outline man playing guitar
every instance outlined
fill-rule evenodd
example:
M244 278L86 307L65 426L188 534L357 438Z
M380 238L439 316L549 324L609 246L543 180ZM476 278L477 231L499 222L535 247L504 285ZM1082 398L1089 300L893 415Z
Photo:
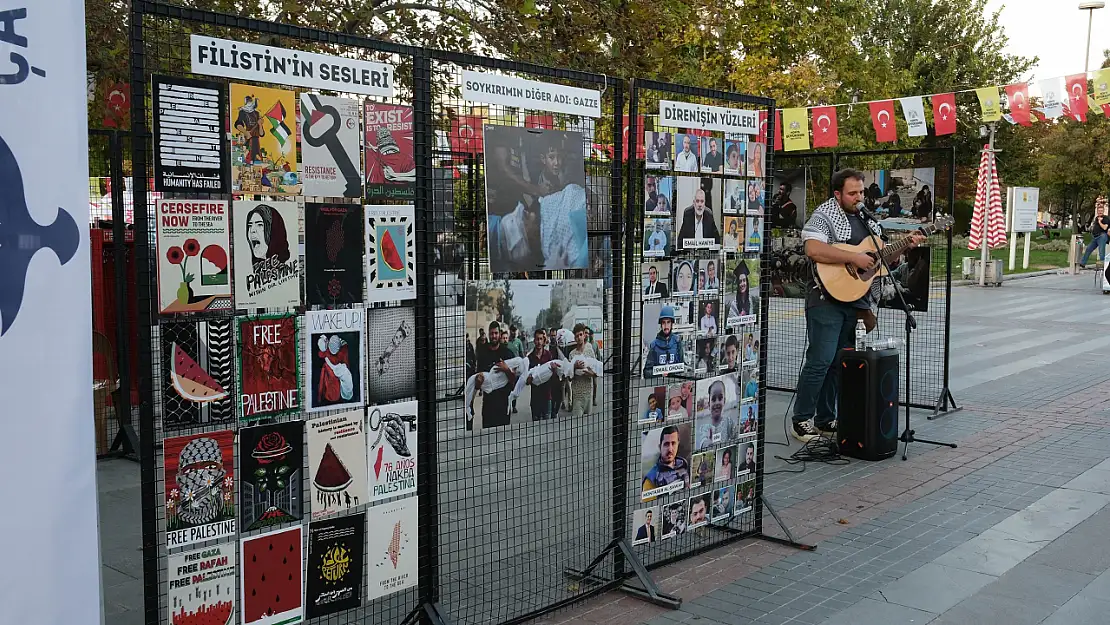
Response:
M866 294L851 303L834 300L815 278L810 278L806 294L806 319L808 346L797 384L797 393L792 419L791 435L804 444L824 433L833 434L837 427L837 403L840 371L836 358L838 351L853 344L857 319L863 319L869 333L874 327L879 295L879 280L875 280ZM802 232L806 255L812 262L852 266L864 271L874 268L878 260L873 254L850 252L836 248L834 244L848 243L856 246L873 235L877 240L882 234L880 226L872 220L866 220L857 207L864 199L864 173L853 169L842 169L832 176L833 197L818 207L810 217ZM926 237L916 232L912 236L911 248L919 245Z

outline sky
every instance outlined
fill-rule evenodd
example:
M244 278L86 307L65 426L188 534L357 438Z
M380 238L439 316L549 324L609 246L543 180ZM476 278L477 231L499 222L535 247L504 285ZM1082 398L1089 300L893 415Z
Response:
M1039 61L1029 75L1021 78L1038 80L1082 72L1087 38L1088 11L1079 11L1080 0L987 0L988 11L992 12L1001 8L1000 23L1009 39L1008 52L1029 57L1040 57ZM1103 60L1102 50L1110 47L1110 0L1105 8L1094 11L1090 51L1090 68L1095 70Z

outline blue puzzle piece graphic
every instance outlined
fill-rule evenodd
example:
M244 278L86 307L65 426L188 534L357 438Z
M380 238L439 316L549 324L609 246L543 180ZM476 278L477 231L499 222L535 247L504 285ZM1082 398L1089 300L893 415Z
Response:
M63 266L76 254L80 241L80 229L71 215L60 207L52 224L46 226L40 225L32 218L28 208L21 171L17 159L4 139L0 136L0 336L7 332L13 324L23 303L28 267L32 257L41 249L50 248Z

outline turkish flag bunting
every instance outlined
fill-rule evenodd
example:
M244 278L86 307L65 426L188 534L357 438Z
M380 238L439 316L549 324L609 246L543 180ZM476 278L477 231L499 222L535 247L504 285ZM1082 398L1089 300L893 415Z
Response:
M782 120L782 114L781 109L776 109L775 114L774 139L774 147L775 151L783 151Z
M761 109L758 113L758 130L756 134L752 136L752 141L758 143L766 143L766 134L767 112Z
M828 107L816 107L812 109L813 128L813 148L830 147L838 147L838 125L836 107L830 106Z
M627 161L629 154L629 128L630 116L624 114L623 119L623 126L622 135L623 139L622 156L622 161ZM636 129L639 137L644 137L644 117L639 115L636 118ZM637 159L642 160L646 158L646 147L641 140L636 152L638 152Z
M954 93L933 95L931 101L933 108L933 116L936 136L941 136L953 134L957 132L957 115L955 97Z
M548 129L554 129L554 115L527 115L525 119L525 128Z
M1030 111L1030 107L1028 97L1028 83L1022 83L1005 86L1005 90L1010 110L1011 115L1015 123L1025 126L1031 126Z
M478 116L458 116L453 119L449 138L451 150L455 159L460 160L460 154L480 154L484 151L483 128L482 118Z
M879 142L896 142L897 138L897 133L894 114L894 108L892 99L886 101L869 103L870 115L876 134L876 140Z
M1087 94L1087 77L1086 73L1082 73L1066 77L1066 88L1068 96L1068 105L1071 115L1079 121L1086 122L1086 118L1088 109Z

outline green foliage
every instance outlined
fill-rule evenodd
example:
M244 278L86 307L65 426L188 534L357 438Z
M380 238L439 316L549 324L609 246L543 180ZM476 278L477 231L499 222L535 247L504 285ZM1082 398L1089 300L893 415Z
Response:
M974 209L974 199L957 199L954 204L953 211L953 217L955 222L953 226L953 232L959 235L969 231Z

